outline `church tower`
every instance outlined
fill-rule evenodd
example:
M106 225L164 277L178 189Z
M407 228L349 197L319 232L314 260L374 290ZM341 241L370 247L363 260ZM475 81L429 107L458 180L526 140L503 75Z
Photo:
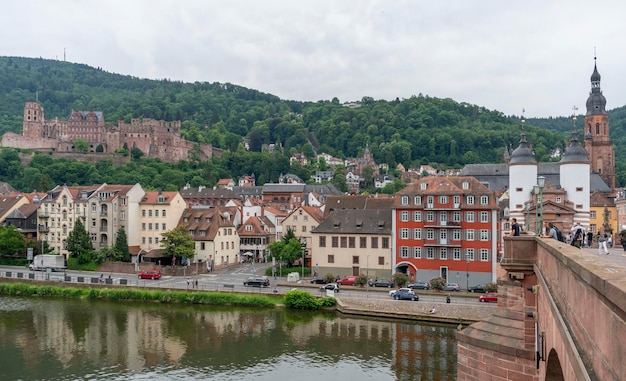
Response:
M609 187L615 188L615 160L613 144L609 136L609 125L608 114L605 108L606 104L606 99L603 95L600 86L600 81L601 77L598 71L594 56L594 69L591 79L591 91L586 102L586 113L584 119L584 147L588 153L592 171L597 172Z
M509 198L510 218L515 217L521 223L523 220L523 225L526 226L530 223L525 220L525 205L532 200L531 196L534 184L536 184L538 172L538 165L534 153L527 140L524 125L525 121L522 116L522 122L519 145L511 154L508 162L509 176Z

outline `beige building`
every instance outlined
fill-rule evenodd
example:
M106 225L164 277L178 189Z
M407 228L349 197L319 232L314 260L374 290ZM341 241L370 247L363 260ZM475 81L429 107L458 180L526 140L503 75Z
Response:
M239 210L235 207L220 207L210 208L199 206L185 209L180 220L180 225L186 226L195 243L195 260L202 264L206 270L211 270L218 266L236 263L239 259L240 249L240 240L235 223L237 211Z
M343 209L334 211L316 228L312 231L311 254L312 269L322 276L330 273L335 276L356 275L364 274L373 279L378 278L391 278L392 272L392 215L389 209Z
M154 249L159 249L162 237L162 233L169 231L177 227L181 217L187 205L179 192L169 192L153 191L151 192L146 192L139 203L138 224L140 241L139 245L142 250L149 252Z
M304 245L306 252L305 266L313 268L314 263L311 262L311 246L313 237L312 232L323 220L323 213L320 208L312 206L298 206L295 210L288 214L282 222L282 228L283 236L290 228L294 234L300 241Z

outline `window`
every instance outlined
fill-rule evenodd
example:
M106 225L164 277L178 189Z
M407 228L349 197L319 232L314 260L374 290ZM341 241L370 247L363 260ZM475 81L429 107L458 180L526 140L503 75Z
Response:
M359 256L353 256L352 259L352 263L355 264L359 264Z
M400 257L403 258L409 258L409 247L407 246L401 246L400 249Z
M428 211L426 214L426 221L429 222L433 222L435 219L435 212L431 211Z
M475 196L471 195L467 196L467 204L470 205L474 205L475 203Z
M148 210L148 216L151 217L152 217L152 210Z
M409 221L409 212L407 211L402 211L400 214L400 221L405 222Z
M449 204L448 203L448 196L446 195L440 195L439 198L439 203L443 205Z
M400 231L400 239L409 239L409 230L411 229L405 228L401 228Z
M148 230L151 231L152 229L152 223L149 223L148 226Z
M337 248L339 245L339 238L337 236L333 236L332 238L331 236L331 246L335 248Z
M420 187L422 190L426 190L427 188L427 184L426 182L422 182L420 185Z
M480 230L480 240L483 241L488 241L489 239L489 230L483 229L484 230Z
M428 247L427 250L427 259L434 259L435 257L435 251L433 247Z
M480 252L480 261L489 261L489 250L487 249L481 249Z
M475 222L475 212L466 212L465 215L465 221L468 222Z
M590 211L590 218L595 219L596 217L596 212L594 211Z
M422 248L420 247L413 247L413 257L418 259L421 258L422 255L421 254Z
M427 196L426 203L428 208L429 207L431 208L434 207L434 196Z
M555 200L556 200L557 203L562 203L562 198L559 196L557 196Z
M155 210L154 213L155 213L155 217L159 217L159 210Z
M155 225L155 230L158 231L159 229L159 225L160 224L156 223L155 223L154 227Z
M378 237L371 237L371 248L378 248Z
M142 225L142 231L145 231L146 229L146 223L142 223L141 227Z
M415 196L414 199L414 205L421 205L422 203L422 197L420 196Z
M347 237L341 237L340 240L341 244L341 248L346 248L347 246Z
M453 259L456 260L460 260L461 258L461 249L459 248L454 248L453 251Z
M120 218L122 221L125 220L125 211L121 211L120 214Z
M454 207L456 208L460 207L460 197L459 195L455 195L454 197L453 195L453 199Z
M480 204L483 205L488 205L489 203L489 196L485 195L481 195L480 198Z
M252 230L252 226L250 225L246 225L246 230L247 232L251 232Z
M91 227L92 225L92 227L96 227L96 220L94 219L92 219ZM145 230L144 228L143 230Z
M356 244L355 246L355 237L349 237L348 240L348 247L351 248L355 248Z
M378 258L378 265L384 266L383 265L385 264L384 257L380 256Z
M419 240L422 239L422 229L418 228L414 228L416 229L413 229L413 239Z
M383 237L382 240L382 248L384 249L388 249L390 246L390 239L387 237Z
M330 263L334 263L334 255L328 255L328 261L329 265Z
M409 197L407 196L402 196L401 199L401 205L408 205L409 201Z
M484 222L489 222L489 212L483 211L484 212L480 212L480 222L486 223Z
M365 237L361 237L359 238L360 244L360 248L366 248L367 246L366 241L367 243L367 238Z
M146 242L146 237L142 237L142 244L145 244ZM92 237L92 241L96 240L95 239L95 237Z
M448 258L447 248L440 248L440 251L439 256L441 260L447 260Z
M413 214L413 221L417 222L421 222L422 220L422 212L418 211L414 211Z
M468 190L469 188L469 182L465 181L462 184L462 189L464 190Z
M319 236L319 246L322 247L326 247L326 236Z
M465 258L467 261L471 261L475 260L475 252L473 248L467 248L465 254Z
M307 226L305 225L304 225L301 227L301 231L304 232L308 231L307 230Z
M452 217L452 221L457 223L460 222L461 222L461 212L456 211L458 212L453 212Z
M200 242L200 248L201 250L205 250L205 242Z
M468 240L473 241L475 238L475 231L473 229L470 229L466 230L466 240Z
M166 228L166 223L162 223L162 230L164 231L168 230Z
M166 217L166 211L164 208L162 211L162 217Z
M427 240L431 240L435 239L435 230L433 229L427 229L426 232L426 238Z

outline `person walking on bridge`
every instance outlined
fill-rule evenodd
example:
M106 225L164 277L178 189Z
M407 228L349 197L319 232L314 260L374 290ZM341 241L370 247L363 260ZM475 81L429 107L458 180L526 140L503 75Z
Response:
M609 253L606 241L606 235L602 231L598 231L597 236L598 243L599 247L598 248L598 255L602 255L602 250L607 256Z

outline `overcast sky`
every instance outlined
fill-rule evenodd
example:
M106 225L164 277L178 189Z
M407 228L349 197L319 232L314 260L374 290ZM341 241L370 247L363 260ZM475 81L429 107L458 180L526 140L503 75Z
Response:
M220 1L168 0L56 0L4 1L0 9L0 55L58 59L102 68L109 72L153 79L167 78L187 82L228 82L293 100L306 101L329 100L336 96L341 102L360 100L364 96L389 100L421 94L474 104L511 115L520 115L523 107L527 117L570 116L574 105L584 114L596 49L598 69L602 77L601 85L609 110L626 104L626 0L567 1L534 0L514 1L488 0L383 0L379 1L303 0L224 0Z

